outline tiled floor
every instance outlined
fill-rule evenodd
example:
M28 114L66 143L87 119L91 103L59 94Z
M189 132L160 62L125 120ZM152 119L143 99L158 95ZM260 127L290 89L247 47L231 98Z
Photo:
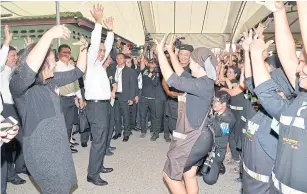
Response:
M86 148L79 146L77 148L79 152L73 155L78 178L78 188L72 193L77 194L140 194L169 194L167 187L164 184L161 175L169 145L164 140L162 134L156 142L151 142L149 135L143 139L139 138L139 132L134 132L129 141L125 143L120 139L112 141L112 145L117 147L113 156L106 156L105 163L105 167L110 167L114 168L114 172L107 174L101 174L101 177L105 180L109 182L109 185L101 187L96 186L87 182L86 180L89 152L90 146ZM240 185L233 180L238 176L232 173L231 174L228 169L225 175L220 176L218 183L212 186L206 185L200 177L199 180L200 194L234 194L239 193ZM15 186L9 183L7 191L8 194L35 194L39 193L32 182L26 175L21 175L21 177L26 179L27 183L21 186ZM80 136L76 136L77 140Z

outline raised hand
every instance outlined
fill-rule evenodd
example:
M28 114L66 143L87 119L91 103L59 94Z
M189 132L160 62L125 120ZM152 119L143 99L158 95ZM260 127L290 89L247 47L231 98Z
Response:
M72 45L76 46L80 46L80 50L81 52L88 48L88 43L86 39L82 36L81 35L80 41L77 42L72 44Z
M250 29L248 33L248 29L245 33L244 31L244 40L242 44L242 48L246 51L249 51L250 47L250 43L251 44L253 40L252 35L253 35L253 31L251 30Z
M261 53L269 48L269 46L275 41L271 40L266 43L265 43L263 39L258 39L258 38L257 34L254 38L254 39L250 45L250 49L251 53L256 52L261 52Z
M173 52L174 48L174 44L176 39L174 33L171 37L169 45L167 47L168 52Z
M71 32L67 27L64 26L66 25L59 25L52 27L49 31L53 37L54 38L61 38L67 40L69 39Z
M263 5L267 7L267 9L273 12L276 12L284 8L285 8L285 7L282 1L278 1L274 0L272 1L268 0L266 1L256 1L257 4Z
M94 5L91 11L91 14L95 20L96 23L102 24L103 20L103 13L104 9L101 4L97 4L96 6Z
M25 44L24 43L24 48L25 48L34 42L33 39L32 39L28 37L26 38L24 38Z
M8 46L9 46L11 42L13 37L13 33L9 31L11 30L10 29L8 25L5 25L4 29L5 33L5 39L4 44Z
M170 33L166 33L161 41L159 43L156 39L155 42L157 46L157 52L159 53L160 52L164 52L164 48L167 38L169 34Z
M108 19L107 17L105 21L104 19L104 23L108 30L112 31L113 29L113 24L114 18L112 17L108 17Z
M258 36L259 38L264 39L263 33L266 28L266 27L263 23L259 23L257 29L254 29L254 31Z

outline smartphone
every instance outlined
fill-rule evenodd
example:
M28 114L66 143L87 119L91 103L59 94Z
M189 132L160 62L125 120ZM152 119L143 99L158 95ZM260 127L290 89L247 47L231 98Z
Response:
M14 127L18 124L18 121L12 117L9 117L7 118L1 122L1 131L7 131Z

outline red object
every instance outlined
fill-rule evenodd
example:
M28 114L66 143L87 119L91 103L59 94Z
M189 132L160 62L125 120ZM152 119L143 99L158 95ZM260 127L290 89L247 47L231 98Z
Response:
M129 44L128 42L127 47L129 47L130 49L131 45L130 42Z
M241 49L241 46L239 45L237 45L236 48L237 51Z

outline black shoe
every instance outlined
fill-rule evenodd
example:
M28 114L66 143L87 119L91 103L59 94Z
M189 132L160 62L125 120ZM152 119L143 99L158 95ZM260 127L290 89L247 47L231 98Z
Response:
M13 184L14 185L19 185L27 183L25 182L27 181L21 178L17 175L12 179L7 181Z
M115 154L111 151L109 150L111 149L107 149L105 155L107 156L111 156Z
M109 149L111 151L117 150L116 149L116 147L114 147L110 146Z
M219 174L223 175L224 173L225 175L226 169L223 163L222 163L220 167Z
M109 173L113 171L113 168L107 168L103 167L103 170L102 168L101 173Z
M82 147L87 147L87 142L84 142L82 143L81 144Z
M164 136L164 138L167 143L171 142L171 138L168 136Z
M129 136L125 136L123 139L123 142L127 142L129 140Z
M153 134L150 140L152 141L156 141L159 137L159 135Z
M115 134L112 139L116 140L117 139L122 136L121 135L120 133L117 134Z
M73 153L77 153L79 151L77 149L71 148L71 152Z
M76 141L76 139L72 137L72 140L75 141Z
M145 138L146 137L146 133L141 133L140 138Z
M108 182L107 182L103 180L99 177L97 178L93 178L87 177L87 181L92 183L97 186L101 186L108 185Z
M73 146L78 146L80 144L78 143L73 143L71 142L69 143Z

